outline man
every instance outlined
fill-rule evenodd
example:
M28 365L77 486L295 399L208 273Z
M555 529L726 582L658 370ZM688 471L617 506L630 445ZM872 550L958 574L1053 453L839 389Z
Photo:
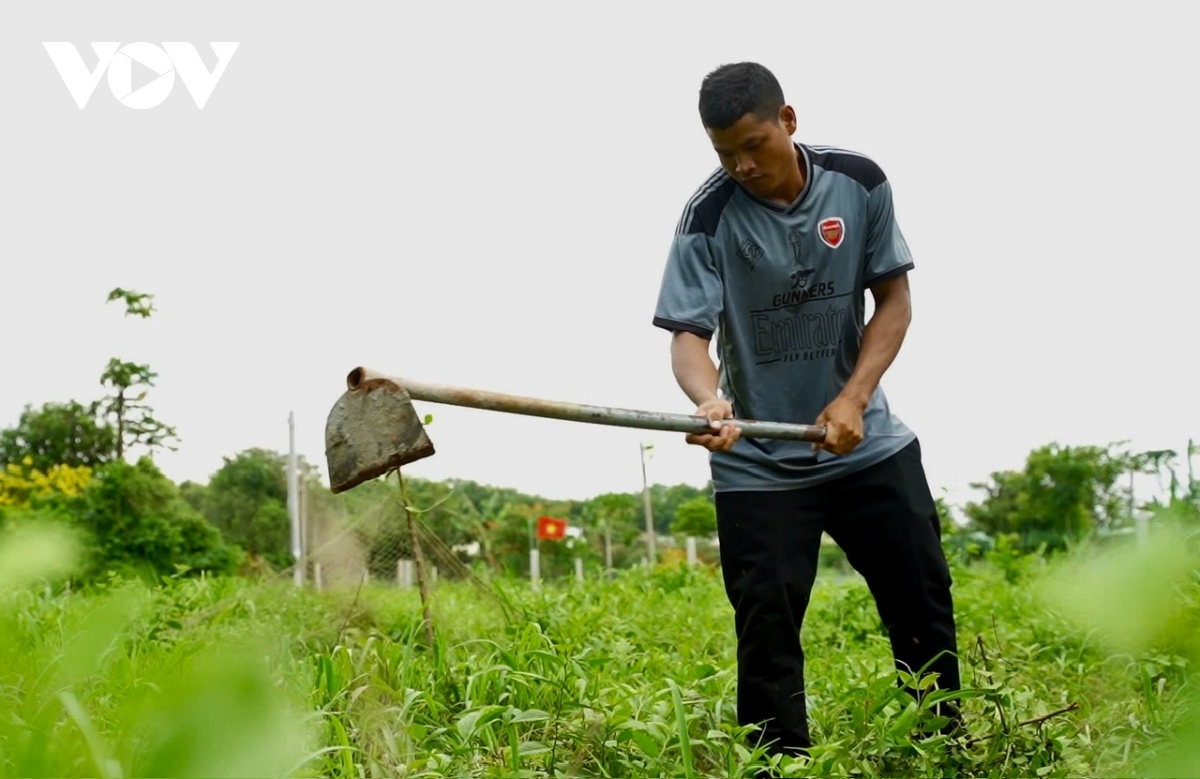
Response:
M679 386L714 427L711 434L687 435L687 442L709 449L724 583L734 614L737 643L737 713L741 725L758 725L775 752L802 754L810 747L800 630L816 573L822 531L827 531L866 580L888 632L897 667L915 673L931 660L939 689L960 689L950 575L940 544L939 520L923 469L917 436L892 412L879 381L898 353L912 315L907 273L915 266L894 216L891 184L877 163L860 153L792 142L797 117L771 72L754 62L719 67L702 81L699 114L721 164L686 204L671 245L653 323L672 332L671 364ZM733 418L825 425L823 443L742 438ZM874 297L875 313L864 328L864 290ZM709 356L709 342L716 334L720 371ZM943 710L957 721L953 706Z

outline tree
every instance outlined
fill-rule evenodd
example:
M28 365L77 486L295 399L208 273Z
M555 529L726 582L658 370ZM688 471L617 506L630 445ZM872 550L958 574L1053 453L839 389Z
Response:
M260 448L250 448L230 457L223 458L224 464L211 478L207 487L201 490L190 484L181 490L190 502L200 504L202 513L231 542L279 567L286 567L293 562L291 551L291 527L287 504L287 455Z
M605 531L611 532L613 564L614 568L622 568L634 563L645 554L645 546L642 537L644 530L644 516L640 496L635 493L607 493L593 497L584 503L582 513L588 525L595 528L593 543L598 547L599 554L603 555Z
M696 496L679 504L675 511L675 518L671 528L672 532L679 535L703 538L710 538L717 534L717 520L715 506L710 498L703 496Z
M688 484L683 483L670 486L659 484L650 485L651 507L653 522L657 533L664 534L671 532L678 507L688 501L698 498L707 498L711 491L711 485L705 489L701 489ZM645 520L644 513L639 513L639 517L643 527Z
M1147 502L1140 507L1156 516L1172 516L1194 525L1200 525L1200 480L1197 476L1193 458L1200 454L1200 445L1189 438L1184 465L1185 475L1178 472L1180 454L1173 450L1155 450L1143 452L1136 456L1138 461L1143 467L1142 471L1156 476L1164 494Z
M58 465L93 468L112 459L116 449L116 431L97 417L98 402L85 405L73 400L66 403L46 403L38 410L27 404L15 427L0 431L0 465L24 463L30 457L30 468L45 472Z
M152 449L162 446L174 450L168 441L178 440L175 429L155 418L151 407L143 402L149 389L153 387L158 376L148 365L124 361L113 357L100 377L101 385L111 388L111 393L100 402L100 409L106 418L112 418L115 429L115 455L118 460L123 459L127 449L136 444ZM126 307L126 316L132 315L147 318L153 313L153 295L115 287L110 293L106 302L123 301Z
M213 573L229 573L236 567L237 550L226 544L219 531L183 501L177 488L146 456L133 465L121 460L105 464L97 476L90 481L80 500L66 504L62 510L72 516L77 525L90 535L86 579L102 578L108 570L154 576L174 575L181 567Z
M1118 485L1120 477L1136 465L1129 455L1113 452L1111 447L1080 446L1074 447L1051 444L1030 452L1023 471L994 472L989 483L972 483L972 488L985 490L986 496L981 502L967 504L963 511L976 528L994 536L1012 534L1017 537L1019 548L1029 552L1044 543L1048 551L1058 550L1096 530L1114 529L1127 517L1124 510L1128 503L1128 493Z
M205 510L205 502L208 490L206 485L190 481L185 481L179 485L180 497L197 512L203 514Z
M475 536L480 546L481 552L488 566L499 572L502 568L492 551L492 542L490 528L506 522L513 505L505 500L500 492L492 492L487 498L478 502L465 493L461 495L459 515L474 524Z

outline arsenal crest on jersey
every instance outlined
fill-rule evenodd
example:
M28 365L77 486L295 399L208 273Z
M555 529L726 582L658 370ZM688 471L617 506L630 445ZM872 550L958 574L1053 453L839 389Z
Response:
M818 226L818 232L822 241L828 246L835 249L842 243L844 236L844 223L842 218L837 217L823 219Z

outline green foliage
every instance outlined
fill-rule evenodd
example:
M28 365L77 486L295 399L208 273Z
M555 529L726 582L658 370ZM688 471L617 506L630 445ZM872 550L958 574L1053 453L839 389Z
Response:
M180 571L219 573L230 573L237 564L237 551L226 544L217 530L181 498L178 488L160 471L150 458L144 456L135 465L117 460L100 468L80 498L69 501L58 501L43 508L69 519L85 533L88 541L82 577L85 581L96 581L112 573L156 577L177 575Z
M818 566L822 569L827 569L839 575L846 576L856 576L856 572L850 563L845 553L833 540L828 534L822 533L818 556Z
M1200 776L1200 696L1195 669L1200 667L1200 533L1188 519L1166 511L1157 515L1154 530L1145 543L1105 549L1076 558L1036 583L1042 600L1063 613L1077 631L1088 631L1103 650L1133 661L1149 706L1143 717L1154 730L1165 730L1168 738L1147 752L1141 775L1162 776ZM1182 685L1178 712L1162 705L1162 691Z
M288 511L287 456L267 449L252 448L223 459L223 466L212 475L206 487L189 482L181 486L181 493L190 505L202 513L230 543L234 543L251 555L265 560L279 568L286 567L293 562L290 537L291 527ZM302 469L306 476L311 474L311 466L298 462L298 470Z
M174 428L161 422L154 417L152 408L143 402L149 389L154 386L157 375L148 365L121 361L112 357L100 378L102 385L111 388L112 392L100 403L100 411L111 423L116 431L116 455L119 459L133 446L141 445L149 449L164 447L172 450L176 448L166 442L178 438ZM135 394L135 390L141 387L147 388Z
M1135 464L1128 455L1112 451L1112 447L1074 447L1051 444L1030 452L1023 471L995 472L988 483L976 483L971 486L987 493L981 502L968 504L964 510L974 527L994 537L1013 533L1021 550L1030 551L1043 547L1050 551L1058 551L1098 530L1113 530L1127 517L1128 494L1118 481Z
M19 511L7 511L0 515L0 599L6 598L9 594L35 585L60 581L76 571L83 552L79 534L62 521L25 508Z
M32 460L30 467L45 473L58 464L74 467L95 467L112 459L116 450L115 430L97 418L99 404L95 402L85 405L73 400L65 403L46 403L36 410L30 405L26 405L16 425L0 432L0 466L10 463L22 463L27 456Z
M717 534L717 520L715 506L710 498L703 496L696 496L683 502L676 508L674 521L671 527L671 532L680 536L690 536L700 538L711 538Z
M987 561L954 570L964 688L959 696L968 731L956 741L936 734L931 704L949 696L928 686L921 703L901 692L870 592L859 579L817 581L804 627L811 724L816 743L810 759L769 758L737 723L733 624L719 574L704 568L665 567L531 591L527 582L497 579L497 593L516 607L511 619L464 583L440 582L434 590L435 647L424 647L417 593L371 584L352 597L235 579L170 579L151 589L117 580L84 594L57 594L39 581L63 576L72 552L59 533L40 537L0 535L0 679L8 715L0 718L0 776L193 776L287 775L353 777L645 776L748 779L771 767L781 776L1070 776L1197 775L1200 702L1194 698L1200 602L1195 542L1168 535L1141 560L1078 553L1027 571L1028 580L1014 587ZM1127 580L1144 581L1144 591L1124 594L1150 607L1145 618L1131 623L1109 605Z
M133 290L126 290L120 287L111 290L105 302L124 301L126 308L126 316L138 316L148 319L155 310L153 303L153 294L139 293Z
M584 504L580 513L584 526L591 530L590 536L597 548L597 554L602 560L605 532L611 536L613 567L624 568L634 564L646 555L646 547L643 540L644 530L644 511L641 496L635 493L606 493L593 497Z
M161 447L175 450L169 441L178 440L175 429L155 418L152 408L143 402L159 375L147 365L124 361L114 357L110 359L100 378L102 386L110 387L111 392L99 403L99 410L105 418L111 419L115 431L116 459L122 459L129 448L139 445L151 450ZM110 293L106 301L122 300L126 306L126 314L148 318L153 311L152 295L117 288Z
M1142 453L1143 471L1158 475L1164 493L1162 497L1157 497L1147 503L1143 508L1151 513L1164 512L1177 520L1194 527L1200 527L1200 480L1197 475L1193 459L1200 454L1200 445L1189 438L1184 464L1180 465L1177 452L1169 449ZM1162 483L1165 477L1166 484Z
M700 498L711 499L711 487L698 488L688 484L665 485L652 483L649 488L653 521L656 532L660 534L669 534L676 518L678 509L684 503ZM645 523L644 510L639 502L639 526L644 529ZM636 496L641 499L640 492Z
M117 579L99 584L87 596L56 593L42 584L59 584L75 571L71 564L80 550L76 536L59 526L36 524L0 538L0 777L287 776L315 750L316 733L304 719L304 697L297 689L294 672L280 670L296 662L282 650L279 635L297 639L296 630L318 631L316 620L293 617L282 597L269 613L257 613L251 592L239 581L223 587L211 581L172 579L159 589Z

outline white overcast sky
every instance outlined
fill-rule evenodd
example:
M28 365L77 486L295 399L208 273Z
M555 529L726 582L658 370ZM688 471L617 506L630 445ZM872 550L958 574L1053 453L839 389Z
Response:
M1195 106L1197 4L1184 2L827 3L459 2L5 2L0 10L0 314L4 326L0 426L13 425L25 404L98 397L100 374L110 356L150 363L162 376L148 401L180 431L182 447L157 459L173 479L207 480L227 456L252 446L287 451L289 410L296 414L298 450L324 470L324 422L352 367L361 364L427 381L588 403L691 413L670 372L667 335L650 324L670 238L684 202L718 163L696 116L696 94L704 73L726 62L754 59L774 69L800 119L796 140L847 147L873 156L893 181L897 217L915 255L913 327L883 386L899 416L920 434L932 487L960 501L993 470L1019 467L1030 449L1051 442L1181 448L1200 431L1195 392L1196 197L1200 128ZM565 499L641 488L638 441L654 440L651 481L702 485L708 479L707 454L672 435L420 404L438 453L406 470L428 478L462 477ZM103 78L83 111L77 107L42 44L68 40L95 66L91 41L193 41L209 69L216 63L209 41L240 43L203 111L179 79L163 104L141 111L120 105ZM160 312L150 321L124 317L104 296L116 285L153 292Z

